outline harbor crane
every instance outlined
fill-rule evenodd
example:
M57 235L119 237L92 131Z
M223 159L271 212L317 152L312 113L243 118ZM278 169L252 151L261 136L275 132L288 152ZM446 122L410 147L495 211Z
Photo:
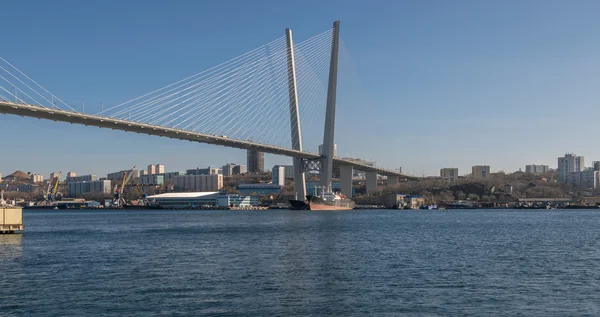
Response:
M46 191L44 195L44 200L49 201L54 201L56 198L58 187L60 181L60 177L62 172L59 172L57 176L56 176L50 180Z
M116 185L115 188L115 192L114 203L120 206L125 206L126 202L123 196L125 186L131 179L135 170L136 166L133 166L131 170L123 172L123 178L121 183L120 186Z

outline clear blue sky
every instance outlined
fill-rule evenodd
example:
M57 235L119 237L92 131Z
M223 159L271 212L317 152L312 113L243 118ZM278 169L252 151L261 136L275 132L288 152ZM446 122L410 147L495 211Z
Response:
M488 164L494 170L515 171L530 163L556 165L556 158L567 151L586 156L587 165L600 157L600 148L595 147L600 111L600 1L194 1L7 1L2 2L2 17L0 21L1 55L64 100L78 106L83 97L88 108L119 103L213 66L281 36L287 27L292 28L297 41L329 29L333 20L340 19L343 40L352 59L354 71L361 83L361 102L338 103L336 142L341 154L361 156L389 167L403 166L408 173L437 175L440 167L458 167L461 174L469 172L471 165ZM51 171L104 174L136 165L163 163L169 171L201 166L219 166L229 161L245 163L245 151L101 129L1 115L2 149L0 171L5 175L17 169L48 175ZM267 156L266 165L290 162L286 157ZM341 100L355 100L342 95Z

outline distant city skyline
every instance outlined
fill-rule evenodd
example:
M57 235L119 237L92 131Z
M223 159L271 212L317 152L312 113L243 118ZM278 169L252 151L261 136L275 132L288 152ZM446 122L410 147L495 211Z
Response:
M54 3L20 1L3 3L3 10L13 13L0 20L0 33L7 44L1 55L71 105L79 108L84 101L87 112L100 111L101 105L114 105L213 66L281 36L286 28L293 28L295 38L302 40L329 28L333 20L340 19L343 48L340 54L340 79L335 141L340 157L356 157L413 175L438 175L440 168L451 166L467 172L476 164L490 165L492 172L524 170L527 164L547 165L556 169L556 158L566 151L578 153L590 161L600 159L600 150L592 147L596 116L600 113L597 88L600 84L600 42L598 38L600 2L582 1L575 5L559 1L449 2L391 1L309 1L298 7L276 1L237 3L234 11L229 3L179 2L177 6L165 2L133 1L118 4L107 2L66 2ZM49 176L50 172L66 171L101 175L127 168L161 162L170 171L203 166L221 166L226 162L245 163L246 151L121 132L12 116L0 115L0 126L11 134L3 139L2 151L12 153L3 157L0 171L4 176L18 170ZM318 131L307 131L303 148L316 153L323 140ZM266 154L265 170L277 164L291 164L291 159ZM15 28L24 16L28 17L28 27ZM564 116L564 110L578 109L575 115Z
M465 168L445 167L440 167L436 173L428 174L424 176L431 177L441 176L443 178L451 177L442 174L453 168L452 177L465 176L472 175L475 168L485 167L492 173L503 172L507 173L522 172L529 172L528 168L532 168L544 169L536 171L532 170L531 173L537 173L555 170L559 168L558 163L553 164L526 164L514 170L507 170L495 169L494 166L482 165L471 165ZM227 161L226 163L208 164L202 164L192 167L188 166L182 167L181 166L172 168L167 164L160 163L147 165L147 170L152 167L156 169L160 164L160 169L163 173L155 173L157 174L170 173L178 171L184 171L192 169L204 169L208 168L221 169L228 165L237 166L242 166L245 171L246 165L240 163L235 161ZM107 177L110 179L110 174L122 174L122 172L130 169L124 169L101 172L93 172L93 170L99 170L98 166L90 167L84 170L70 170L66 172L63 171L61 179L67 179L67 173L74 173L78 177L91 175L99 179ZM0 177L6 176L19 170L31 174L32 178L34 175L43 177L44 179L53 178L50 175L59 171L53 171L46 173L39 172L39 168L33 171L22 169L18 169L10 171L4 171L0 170ZM593 160L591 164L582 166L581 169L593 167L599 161ZM292 166L288 164L277 164L269 165L265 164L265 166L277 167L278 166ZM562 156L558 156L553 159L556 162L561 160ZM271 171L271 168L265 168L264 172ZM576 154L565 152L565 156ZM584 155L577 155L583 161ZM145 169L141 169L141 172L149 173ZM409 175L422 176L418 174L409 173ZM100 170L104 170L100 166Z

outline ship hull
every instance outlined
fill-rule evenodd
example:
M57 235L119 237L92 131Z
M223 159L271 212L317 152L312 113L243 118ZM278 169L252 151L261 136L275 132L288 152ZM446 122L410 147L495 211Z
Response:
M352 210L354 207L354 202L350 200L340 200L331 202L318 200L316 199L311 201L290 200L290 210L302 210L325 211L339 211Z

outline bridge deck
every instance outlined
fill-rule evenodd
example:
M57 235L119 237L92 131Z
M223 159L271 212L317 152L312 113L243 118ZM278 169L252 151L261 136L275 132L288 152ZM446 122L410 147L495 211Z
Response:
M205 143L249 150L254 150L278 155L308 159L316 159L320 157L318 154L279 147L247 141L233 139L225 137L199 133L183 130L150 125L136 122L111 118L107 117L55 109L51 109L27 104L0 101L0 113L71 123L123 131L139 133L195 142ZM367 172L377 172L378 174L390 176L398 176L410 179L415 178L413 177L401 174L394 171L375 167L363 164L350 160L334 158L334 165L339 166L353 166L354 169Z

